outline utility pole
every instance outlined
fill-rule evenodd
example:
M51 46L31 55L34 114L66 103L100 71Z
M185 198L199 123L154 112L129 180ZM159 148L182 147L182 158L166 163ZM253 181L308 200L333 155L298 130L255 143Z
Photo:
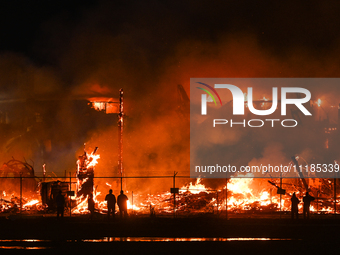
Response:
M122 87L119 91L120 95L120 100L118 118L118 171L120 172L121 180L121 192L123 189L123 184L122 180L123 176L123 123L124 112L123 103L123 90Z

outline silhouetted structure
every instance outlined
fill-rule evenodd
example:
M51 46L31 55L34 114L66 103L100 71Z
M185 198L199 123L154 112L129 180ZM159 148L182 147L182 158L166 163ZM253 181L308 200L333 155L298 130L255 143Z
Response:
M60 181L58 180L58 181L41 182L40 194L41 196L42 205L46 206L50 209L52 209L56 207L56 198L61 190L61 194L65 197L67 197L67 193L69 190L69 182ZM66 199L65 203L66 206L70 206L67 204L69 204L67 200Z
M95 148L92 154L88 155L84 147L84 154L78 157L77 165L77 178L79 182L79 186L77 188L77 196L80 197L81 195L88 196L92 195L93 197L94 176L94 165L90 166L92 158L90 156L95 154L97 151L98 147Z
M65 199L63 195L62 196L62 192L60 189L59 192L57 196L56 196L57 212L57 217L58 219L60 214L63 219L64 213Z
M296 219L298 219L298 205L300 202L298 198L296 196L295 192L294 192L291 199L291 218L294 219L296 214Z
M90 212L90 218L88 219L92 220L94 215L95 205L93 198L93 196L94 195L90 194L88 200L88 209Z
M306 192L306 194L303 198L304 205L303 206L303 213L304 219L309 219L310 215L310 205L311 201L315 200L315 198L310 195L309 196L309 192Z
M106 195L105 200L106 202L107 200L108 215L108 219L110 219L110 216L111 212L114 219L115 215L115 211L116 197L112 193L112 189L110 189L109 192L110 193Z
M128 216L127 211L127 202L128 198L123 192L123 190L121 190L119 195L118 198L117 205L118 203L120 213L120 217L123 217L123 213L125 218Z

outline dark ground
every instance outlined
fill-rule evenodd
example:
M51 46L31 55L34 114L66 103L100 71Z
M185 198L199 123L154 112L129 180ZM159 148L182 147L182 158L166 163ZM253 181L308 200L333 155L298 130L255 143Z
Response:
M59 254L98 254L111 252L118 254L199 254L215 252L219 253L256 254L313 254L318 253L325 254L335 249L339 250L339 243L340 217L332 215L314 216L308 221L301 220L293 222L285 216L281 219L270 217L236 217L229 219L205 216L185 218L163 218L159 217L153 218L145 217L131 218L124 220L118 219L108 222L104 217L96 217L94 221L89 221L87 216L66 217L62 220L58 220L54 217L32 216L25 215L21 217L12 215L5 217L0 217L0 253L7 252L15 254L22 252L26 253ZM132 240L124 238L113 241L104 239L108 237L144 237L140 240L146 237L183 238L246 238L246 240L236 239L223 239L223 241L156 241L141 242L138 238ZM37 247L48 248L43 250L29 250L28 247ZM271 240L257 240L264 237ZM257 238L252 240L248 238Z

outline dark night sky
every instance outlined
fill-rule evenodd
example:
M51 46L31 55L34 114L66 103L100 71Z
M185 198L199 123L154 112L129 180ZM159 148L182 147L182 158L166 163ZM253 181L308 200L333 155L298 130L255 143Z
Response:
M1 22L1 38L0 47L2 51L9 51L22 52L31 55L33 54L33 47L37 40L41 31L42 24L62 12L66 12L76 20L80 10L93 4L93 1L43 1L45 0L37 1L18 1L1 1L0 16Z
M339 44L339 36L338 32L340 27L339 6L337 1L322 2L318 1L299 2L293 1L284 2L274 1L116 1L41 1L1 1L0 12L1 25L0 30L1 37L0 46L1 52L11 51L23 53L37 64L55 64L55 55L51 51L60 52L71 39L75 30L91 27L101 33L116 36L129 33L133 30L140 32L140 46L145 50L154 53L148 55L151 64L158 65L156 54L159 58L171 53L177 43L185 39L214 42L219 40L221 36L232 35L236 33L247 33L255 37L263 48L275 54L284 56L292 48L301 48L315 54L323 53L328 54ZM51 54L46 54L45 49Z

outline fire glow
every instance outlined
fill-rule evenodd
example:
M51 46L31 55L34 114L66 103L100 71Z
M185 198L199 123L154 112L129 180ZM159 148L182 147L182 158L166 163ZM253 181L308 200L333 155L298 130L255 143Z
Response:
M195 183L190 182L179 189L179 193L176 197L176 213L182 213L186 214L195 213L223 212L226 207L226 200L229 213L238 213L250 211L263 211L272 212L279 211L280 200L275 188L268 185L267 187L261 190L255 190L249 187L256 185L257 180L250 178L231 178L228 183L227 188L227 201L225 196L226 192L226 185L220 189L211 189L202 183L202 179L197 179ZM129 197L128 206L129 213L137 214L149 214L152 208L158 214L168 214L172 215L173 211L172 196L174 195L169 192L163 192L152 195L148 194L147 195L137 194L133 196L133 206L131 194ZM18 212L20 205L19 199L13 194L8 194L3 191L0 206L2 212ZM72 214L88 214L88 196L76 197L76 206L72 208ZM40 200L23 198L23 211L35 211L44 210ZM311 212L328 213L333 213L331 202L324 201L320 201L319 204L315 203L311 206ZM102 214L107 214L106 201L97 198L102 197L100 193L95 190L93 198L95 203L95 212ZM290 195L288 194L282 197L282 211L290 211ZM302 211L302 202L299 206L300 214ZM301 201L303 196L297 193Z
M172 215L174 211L179 214L188 215L196 213L221 213L227 209L231 213L244 213L248 211L276 212L280 210L285 211L289 211L291 194L296 191L298 198L302 201L303 190L300 184L301 179L286 179L284 184L287 190L287 195L282 196L281 202L277 190L277 179L271 180L269 185L266 179L254 179L252 174L247 174L241 178L230 178L227 184L216 189L208 188L199 177L195 182L187 183L179 189L179 193L176 196L176 205L174 209L173 196L170 192L161 192L154 194L137 194L127 190L126 193L129 197L128 208L130 214L138 215L149 214ZM95 205L95 212L102 214L107 214L107 205L103 198L103 194L98 189L98 185L93 184L94 168L98 163L100 155L96 154L97 148L93 152L88 154L85 150L83 155L78 158L77 165L77 173L79 177L77 181L77 196L73 198L72 214L89 214L88 203L89 196L85 191L90 189ZM37 197L36 195L30 198L23 197L21 204L17 194L2 191L0 201L0 212L18 213L22 202L21 212L44 211L47 209ZM326 199L322 199L311 205L311 211L321 213L333 213L332 198L329 193ZM307 179L311 190L313 194L320 194L322 189L332 190L332 181L325 179ZM113 185L105 181L102 185L105 191ZM300 213L302 209L302 203L299 204Z

